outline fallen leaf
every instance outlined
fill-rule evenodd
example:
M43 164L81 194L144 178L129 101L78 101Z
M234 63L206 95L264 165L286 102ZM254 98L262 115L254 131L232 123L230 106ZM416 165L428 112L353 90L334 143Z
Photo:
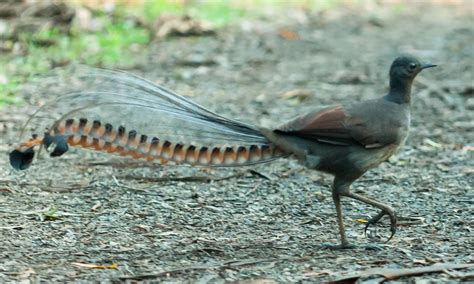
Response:
M76 263L75 261L72 265L83 268L98 269L118 269L118 264L114 263L110 265L98 265L94 264L80 263Z
M364 84L369 83L369 80L368 76L362 73L358 72L349 71L345 70L341 70L334 75L335 80L331 83L340 84Z
M13 193L13 191L8 187L0 187L0 192L4 192Z
M293 89L295 90L291 90L282 94L281 97L285 99L297 99L300 101L301 101L305 100L313 95L313 93L307 90L301 89Z
M29 268L19 273L19 277L22 279L27 279L34 275L35 274L37 273L31 268Z
M215 33L215 31L211 24L206 22L194 19L187 15L181 16L168 15L164 15L160 17L155 25L155 34L157 38L163 38L169 36L198 36L211 35Z
M428 138L425 138L423 141L424 143L429 145L430 146L437 148L443 148L443 145L440 143L434 141Z
M39 212L38 215L41 221L53 221L61 219L61 217L58 213L58 212L57 208L53 207L52 207L47 210L42 212Z
M102 205L103 204L99 201L98 201L91 207L91 211L97 211Z
M282 29L278 31L280 36L281 37L287 40L298 40L299 38L299 37L298 33L287 29Z

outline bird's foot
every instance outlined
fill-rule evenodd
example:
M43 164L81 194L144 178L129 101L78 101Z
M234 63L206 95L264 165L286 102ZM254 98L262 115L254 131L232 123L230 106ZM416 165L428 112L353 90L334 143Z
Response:
M367 236L367 232L368 228L372 225L376 225L382 218L387 213L383 210L382 210L375 216L367 221L366 225L364 229L364 235Z
M364 229L364 233L366 237L367 235L367 231L369 227L369 226L377 224L382 218L383 216L388 215L389 215L390 219L390 230L391 234L385 243L389 242L393 237L396 232L397 228L396 229L397 219L395 212L392 210L383 210L380 212L375 216L369 220L368 221Z

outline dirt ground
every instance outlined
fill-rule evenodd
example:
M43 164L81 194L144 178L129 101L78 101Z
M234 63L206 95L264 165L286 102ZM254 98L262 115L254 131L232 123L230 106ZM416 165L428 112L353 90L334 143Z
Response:
M334 207L329 189L332 177L304 168L293 160L282 160L250 168L216 169L153 165L79 150L72 151L60 159L41 158L26 172L13 171L8 164L7 154L31 106L5 107L1 110L0 209L0 281L41 280L65 281L102 279L113 281L152 280L167 282L183 282L216 283L251 280L255 283L333 281L351 273L363 280L369 279L360 272L373 268L414 268L440 263L469 264L474 263L473 210L474 72L474 23L471 4L442 6L413 5L401 10L391 6L362 10L341 10L315 14L293 13L282 20L248 21L220 30L212 36L171 38L153 43L133 72L160 83L224 115L265 126L276 125L309 109L338 102L375 98L386 93L388 67L397 54L408 53L441 66L422 73L414 84L412 130L406 146L397 156L364 176L352 187L355 192L374 197L395 208L399 217L399 230L389 243L382 243L388 234L388 223L386 219L366 237L360 219L367 219L376 214L376 210L351 200L343 200L348 237L361 246L353 250L334 251L321 248L322 243L339 243ZM403 277L393 282L431 280L450 281L473 280L474 269L440 271L435 273ZM379 249L367 250L367 244L377 244Z

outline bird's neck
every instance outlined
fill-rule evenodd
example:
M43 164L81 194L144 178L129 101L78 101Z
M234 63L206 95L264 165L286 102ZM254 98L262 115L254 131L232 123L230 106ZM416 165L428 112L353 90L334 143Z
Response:
M413 80L411 79L393 78L390 78L390 89L388 94L384 97L386 100L400 104L409 104L411 100L411 92L412 84Z

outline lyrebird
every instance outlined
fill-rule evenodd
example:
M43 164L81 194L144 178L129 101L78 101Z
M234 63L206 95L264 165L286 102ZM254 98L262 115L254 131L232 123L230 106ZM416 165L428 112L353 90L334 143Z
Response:
M75 76L80 80L94 83L87 87L81 86L75 91L69 92L41 107L29 120L23 129L34 128L32 138L20 143L10 154L10 162L14 168L22 170L28 168L34 157L34 147L43 146L49 150L51 156L59 156L65 153L71 145L151 161L156 160L207 166L242 166L269 162L282 157L293 156L309 168L329 173L335 176L332 186L332 194L336 209L341 241L340 248L351 247L346 237L340 200L342 196L353 198L380 209L380 213L369 221L368 225L377 223L384 215L389 215L391 223L391 238L396 230L396 215L389 206L350 191L351 184L368 170L377 166L399 150L406 140L410 123L411 89L413 80L423 69L436 66L432 64L422 64L413 57L406 56L395 59L390 68L390 88L388 94L372 100L339 105L303 114L293 120L273 129L260 128L221 116L173 92L134 75L122 72L95 70Z

